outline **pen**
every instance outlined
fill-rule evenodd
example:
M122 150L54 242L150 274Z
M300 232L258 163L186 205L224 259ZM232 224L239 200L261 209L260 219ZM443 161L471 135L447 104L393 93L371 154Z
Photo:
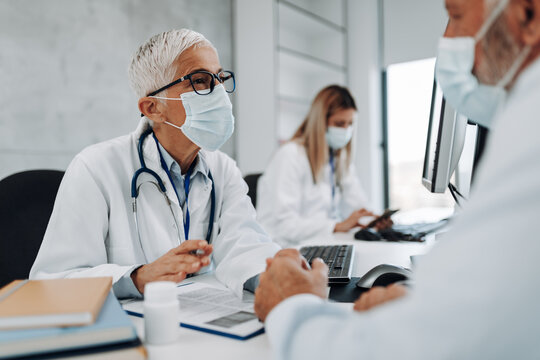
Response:
M188 253L192 254L190 255L201 256L205 254L205 251L201 249L196 249L198 250L193 250Z

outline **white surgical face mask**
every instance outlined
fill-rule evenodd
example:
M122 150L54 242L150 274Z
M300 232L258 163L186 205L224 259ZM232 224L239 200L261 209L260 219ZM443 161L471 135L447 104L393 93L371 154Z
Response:
M350 141L352 137L353 132L352 125L346 128L329 126L326 133L326 138L327 142L331 149L336 150L340 149L346 146Z
M220 148L230 137L234 130L234 117L232 113L232 105L223 85L221 84L215 86L213 91L207 95L199 95L193 91L180 94L180 98L171 98L152 96L153 98L171 100L181 100L185 109L186 117L184 124L180 127L169 122L165 123L181 130L185 135L189 139L198 146L209 151L214 151Z
M495 113L506 97L505 87L511 82L530 52L529 46L523 50L507 73L496 86L485 85L480 83L472 73L474 65L476 43L482 39L496 20L508 5L509 0L501 0L478 32L475 37L440 38L436 67L436 78L442 89L445 99L460 113L466 116L472 121L490 129Z

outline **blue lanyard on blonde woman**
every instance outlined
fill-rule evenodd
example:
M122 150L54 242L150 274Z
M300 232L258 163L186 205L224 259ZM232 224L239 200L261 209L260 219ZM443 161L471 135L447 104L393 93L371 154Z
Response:
M335 194L335 167L334 154L332 150L330 150L329 155L329 160L331 173L330 174L331 189L332 199L332 204L334 204Z
M336 213L337 211L335 203L336 183L335 178L336 180L335 173L335 158L334 153L332 149L330 149L329 154L330 173L331 193L332 197L331 198L331 207L332 215L333 217L337 216Z

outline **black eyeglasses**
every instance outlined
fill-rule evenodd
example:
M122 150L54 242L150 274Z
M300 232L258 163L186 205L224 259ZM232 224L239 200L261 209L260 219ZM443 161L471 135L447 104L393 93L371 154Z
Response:
M153 96L187 79L189 79L191 85L194 91L199 95L209 95L214 89L216 80L223 85L227 93L232 93L235 89L235 79L233 71L221 71L216 74L203 70L199 70L184 76L166 85L159 89L148 94L147 96Z

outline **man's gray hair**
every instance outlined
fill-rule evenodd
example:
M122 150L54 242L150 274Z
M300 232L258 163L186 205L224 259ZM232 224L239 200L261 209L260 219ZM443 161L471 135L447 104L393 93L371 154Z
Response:
M216 49L202 34L188 29L181 29L179 30L172 30L155 35L142 45L139 48L132 57L128 72L131 86L139 98L166 85L174 80L173 78L177 70L172 64L184 51L193 46L199 47L208 46Z

